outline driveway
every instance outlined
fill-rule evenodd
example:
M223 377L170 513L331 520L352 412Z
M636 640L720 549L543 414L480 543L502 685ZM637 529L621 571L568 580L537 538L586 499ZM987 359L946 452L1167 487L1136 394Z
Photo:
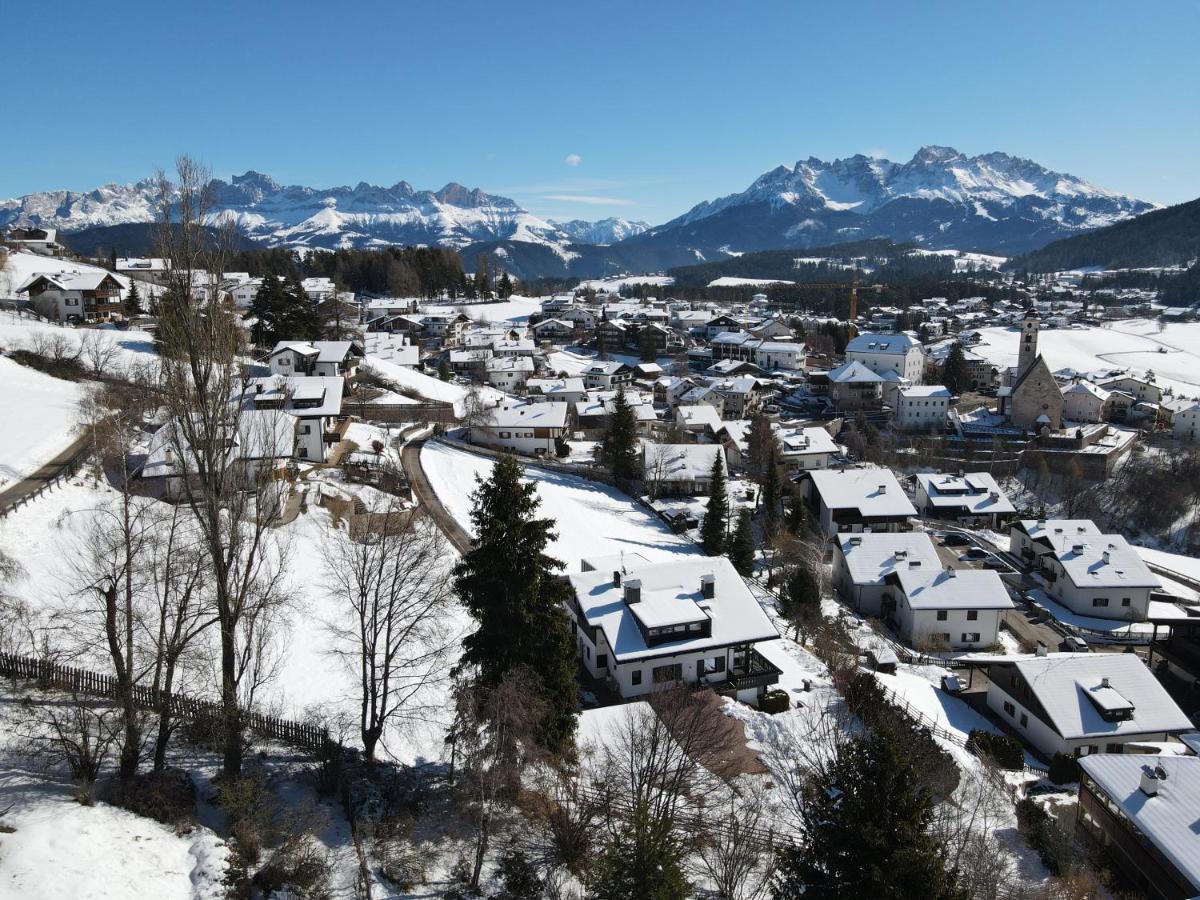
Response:
M420 453L426 439L425 437L405 443L401 450L402 464L413 492L419 504L430 516L450 542L460 554L466 554L472 547L472 538L458 523L443 505L430 484L421 466Z

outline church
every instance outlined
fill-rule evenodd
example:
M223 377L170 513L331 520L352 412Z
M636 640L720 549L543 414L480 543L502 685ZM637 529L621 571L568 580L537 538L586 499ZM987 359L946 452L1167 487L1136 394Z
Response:
M1064 401L1062 391L1044 359L1037 350L1041 319L1039 313L1031 307L1022 318L1018 363L1015 380L1007 390L1002 389L1000 412L1007 415L1013 424L1028 431L1041 432L1045 429L1056 431L1062 429Z

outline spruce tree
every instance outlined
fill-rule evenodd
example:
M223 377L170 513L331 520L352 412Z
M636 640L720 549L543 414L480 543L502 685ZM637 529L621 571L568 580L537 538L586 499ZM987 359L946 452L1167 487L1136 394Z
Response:
M544 552L554 536L554 520L535 517L541 502L534 484L521 482L519 464L508 454L498 459L488 480L480 481L473 498L472 520L476 536L471 549L454 568L454 589L476 623L476 629L463 640L462 665L476 667L482 688L495 687L508 673L525 666L536 676L547 711L538 740L550 751L565 752L573 742L577 705L575 647L563 606L567 587L554 575L564 564Z
M124 314L126 318L131 318L143 314L144 310L142 306L141 297L138 288L138 282L134 279L131 284L130 289L124 301Z
M969 374L964 352L960 343L956 341L952 346L947 356L942 375L942 384L954 395L959 395L970 387Z
M945 871L941 849L928 832L934 805L913 757L898 735L878 730L844 743L830 766L805 784L798 841L779 850L773 891L776 900L840 900L847 897L893 898L897 900L958 900L966 895L956 887L954 874Z
M627 821L620 823L601 850L589 886L594 900L628 900L635 897L641 900L682 900L689 896L689 886L682 869L684 850L670 828L653 820L642 801L630 814Z
M787 573L779 593L779 613L795 628L795 634L798 639L802 630L816 624L822 619L821 604L821 589L820 580L809 564L802 562Z
M505 270L499 280L497 289L498 295L501 299L507 299L513 294L513 284L509 274Z
M726 535L729 513L729 504L726 486L726 477L723 461L723 453L717 452L710 474L710 495L701 529L701 543L706 553L715 556L723 552L726 542Z
M804 533L807 527L807 511L804 501L799 492L795 492L789 497L786 527L790 534L798 536Z
M783 488L776 447L773 442L769 447L762 483L763 517L763 532L765 541L773 541L779 529Z
M273 275L267 275L255 295L251 307L251 311L257 320L252 329L252 337L255 343L264 346L273 345L284 336L283 330L286 326L286 308L288 304L287 294L283 282Z
M738 522L728 548L728 555L735 569L744 577L748 577L753 574L755 558L755 546L749 510L742 509L738 517Z
M446 382L450 380L451 376L451 371L446 358L443 357L438 364L437 371L438 377L441 381Z
M608 428L601 445L602 456L615 478L619 480L635 481L642 478L637 456L637 443L636 420L633 410L626 398L623 387L619 384Z
M322 336L324 322L316 306L307 295L298 276L292 276L286 287L287 301L284 310L284 320L281 327L284 339L297 340L319 340Z

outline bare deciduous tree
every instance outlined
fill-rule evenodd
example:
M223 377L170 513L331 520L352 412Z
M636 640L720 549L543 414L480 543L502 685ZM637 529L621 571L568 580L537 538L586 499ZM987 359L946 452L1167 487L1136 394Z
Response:
M323 546L327 582L335 596L344 603L344 612L329 622L336 653L358 678L360 691L360 732L367 761L374 762L377 747L388 725L395 721L424 722L441 702L428 689L447 680L449 656L456 637L449 626L448 608L452 596L446 570L446 541L432 520L395 502L382 511L357 519L358 535L349 527L334 532Z
M86 329L81 333L80 346L80 358L92 373L98 376L106 375L111 376L117 375L116 364L120 356L121 348L108 332L97 329Z

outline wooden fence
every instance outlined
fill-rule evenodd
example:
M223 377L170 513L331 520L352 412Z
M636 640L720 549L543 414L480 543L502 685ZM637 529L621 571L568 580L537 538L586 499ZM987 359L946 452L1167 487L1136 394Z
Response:
M0 652L0 675L37 681L40 685L98 697L116 698L118 693L117 679L113 676L58 664L48 660ZM241 719L246 728L260 735L303 750L327 753L332 749L342 750L341 745L331 739L326 728L307 723L282 719L243 709ZM181 719L194 721L210 715L221 715L221 705L216 702L163 691L139 685L134 687L134 698L139 707L158 712L166 712Z
M10 513L38 498L43 494L54 489L64 480L74 475L78 470L87 456L91 448L90 442L82 441L78 450L62 467L56 474L43 480L37 488L27 493L22 494L11 500L6 500L0 495L0 519L6 518Z

